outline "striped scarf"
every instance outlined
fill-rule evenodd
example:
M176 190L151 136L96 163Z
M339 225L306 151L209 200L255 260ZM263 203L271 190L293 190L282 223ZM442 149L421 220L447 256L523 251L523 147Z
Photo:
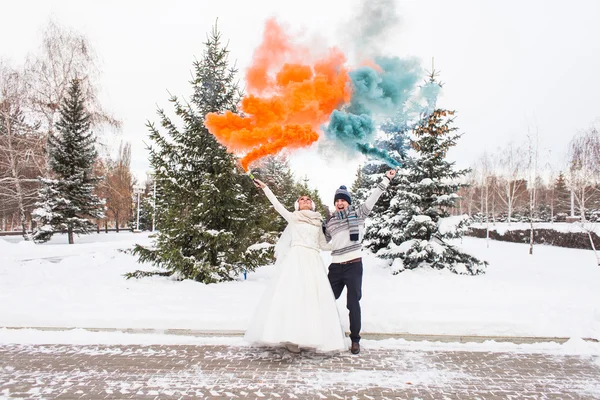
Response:
M357 214L355 209L353 206L349 206L347 209L335 212L334 214L335 218L342 220L346 219L348 222L349 231L350 235L350 241L359 241L359 223Z

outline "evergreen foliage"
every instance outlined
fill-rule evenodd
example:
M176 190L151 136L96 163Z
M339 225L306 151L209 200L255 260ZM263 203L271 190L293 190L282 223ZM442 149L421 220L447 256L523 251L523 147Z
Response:
M33 213L37 227L33 234L33 239L37 242L47 242L55 232L67 231L70 245L74 243L74 234L86 234L97 229L89 218L100 219L104 217L104 204L93 192L99 180L92 172L97 155L95 148L95 136L90 130L90 116L85 107L85 102L79 80L73 79L67 93L59 109L60 116L56 126L56 132L50 135L48 141L48 153L49 167L55 179L41 179L42 184L39 194L39 200Z

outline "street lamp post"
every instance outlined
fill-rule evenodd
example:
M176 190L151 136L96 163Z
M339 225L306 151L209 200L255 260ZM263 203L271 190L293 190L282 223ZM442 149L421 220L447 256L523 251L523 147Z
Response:
M140 186L136 185L135 187L134 185L134 194L137 194L137 218L136 227L135 231L140 232L139 220L140 218L140 199L141 193L143 193L145 188L144 186Z

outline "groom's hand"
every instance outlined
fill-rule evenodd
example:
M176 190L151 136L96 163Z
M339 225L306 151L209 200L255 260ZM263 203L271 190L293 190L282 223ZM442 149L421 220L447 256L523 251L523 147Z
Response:
M388 170L385 175L390 181L393 179L397 172L395 169L391 169L393 170Z

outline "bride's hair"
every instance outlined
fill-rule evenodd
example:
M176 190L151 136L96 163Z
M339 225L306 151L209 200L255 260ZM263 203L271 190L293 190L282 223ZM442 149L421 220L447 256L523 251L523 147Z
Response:
M298 211L299 209L299 201L298 201L300 197L306 196L307 195L302 195L295 201L294 206L295 210ZM315 211L316 207L314 200L310 199L312 204L312 206L311 210L314 211Z

